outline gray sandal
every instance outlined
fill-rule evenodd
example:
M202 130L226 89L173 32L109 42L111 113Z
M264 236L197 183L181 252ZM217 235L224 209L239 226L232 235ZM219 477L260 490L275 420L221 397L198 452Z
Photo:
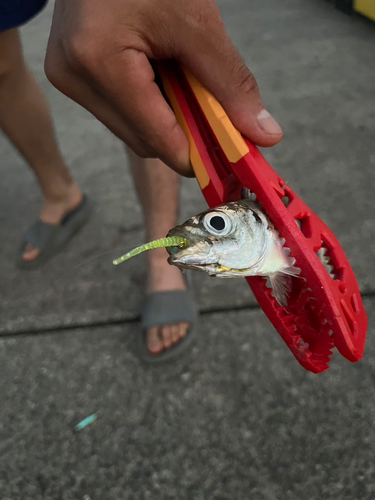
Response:
M141 323L142 329L142 334L137 336L137 348L139 356L142 360L151 363L159 363L176 358L191 346L197 335L196 323L198 314L197 306L190 288L186 290L177 290L153 293L147 296L143 310ZM185 337L176 344L168 349L158 354L152 355L147 348L146 337L146 330L151 327L156 326L180 323L187 322L190 326Z
M36 269L42 266L51 258L63 249L64 247L73 236L83 225L89 217L91 212L91 207L85 194L82 201L77 208L65 216L60 225L53 225L45 223L39 219L31 228L26 235L24 241L21 246L18 259L16 264L19 269ZM41 253L34 261L27 262L22 259L22 255L28 242L38 248Z

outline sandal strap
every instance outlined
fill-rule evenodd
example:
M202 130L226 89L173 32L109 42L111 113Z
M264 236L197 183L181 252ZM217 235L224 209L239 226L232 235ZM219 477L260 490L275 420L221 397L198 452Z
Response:
M147 329L154 326L173 324L184 322L192 324L196 321L197 315L197 306L194 300L192 292L189 290L179 290L159 292L154 293L147 296L143 308L141 324L143 329Z
M55 233L59 230L59 226L48 224L44 222L39 219L30 229L27 233L25 237L25 242L30 244L37 248L42 252L47 246L50 240L54 237Z

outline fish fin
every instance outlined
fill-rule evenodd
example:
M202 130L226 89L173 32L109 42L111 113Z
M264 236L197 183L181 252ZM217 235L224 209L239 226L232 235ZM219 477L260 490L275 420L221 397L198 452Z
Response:
M272 294L281 306L287 306L287 298L291 289L291 275L281 272L279 272L269 275L270 283L271 287L273 290Z
M290 265L290 266L283 268L280 272L269 275L270 284L273 291L273 295L281 306L287 306L287 297L288 297L292 287L292 277L301 278L300 276L301 269L294 266L295 265Z
M296 277L300 278L301 269L293 265L295 261L295 259L293 259L293 264L292 264L287 267L283 268L280 272L281 273L289 276Z

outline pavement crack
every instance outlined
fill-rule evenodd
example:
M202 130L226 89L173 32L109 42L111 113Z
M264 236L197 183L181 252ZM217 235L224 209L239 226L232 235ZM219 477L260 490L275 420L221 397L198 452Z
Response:
M16 330L5 330L0 331L0 338L8 338L22 336L49 334L73 331L80 329L81 330L88 330L108 326L117 326L133 324L140 321L140 314L133 317L121 318L112 320L96 321L85 323L74 323L67 325L59 325L47 327L22 329ZM260 310L259 304L246 304L242 305L225 307L211 307L200 311L200 316L205 316L235 312L258 310ZM361 294L363 299L375 299L375 290L373 291L369 291Z

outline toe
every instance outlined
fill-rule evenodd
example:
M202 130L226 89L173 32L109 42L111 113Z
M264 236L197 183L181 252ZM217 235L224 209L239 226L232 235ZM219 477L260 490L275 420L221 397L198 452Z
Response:
M153 327L148 330L146 335L147 339L147 347L150 353L153 354L158 354L164 350L164 344L159 335L158 328L159 327Z
M23 261L28 262L35 261L33 260L37 259L40 254L40 250L30 244L27 244L23 253L22 257Z
M180 334L179 336L180 329L178 324L173 324L175 325L171 325L172 343L175 344L177 343L180 337Z
M184 338L185 337L190 326L189 323L183 322L184 323L180 323L179 328L179 334L180 338Z
M171 325L164 325L162 329L162 335L164 347L166 349L170 348L172 345L172 329Z

